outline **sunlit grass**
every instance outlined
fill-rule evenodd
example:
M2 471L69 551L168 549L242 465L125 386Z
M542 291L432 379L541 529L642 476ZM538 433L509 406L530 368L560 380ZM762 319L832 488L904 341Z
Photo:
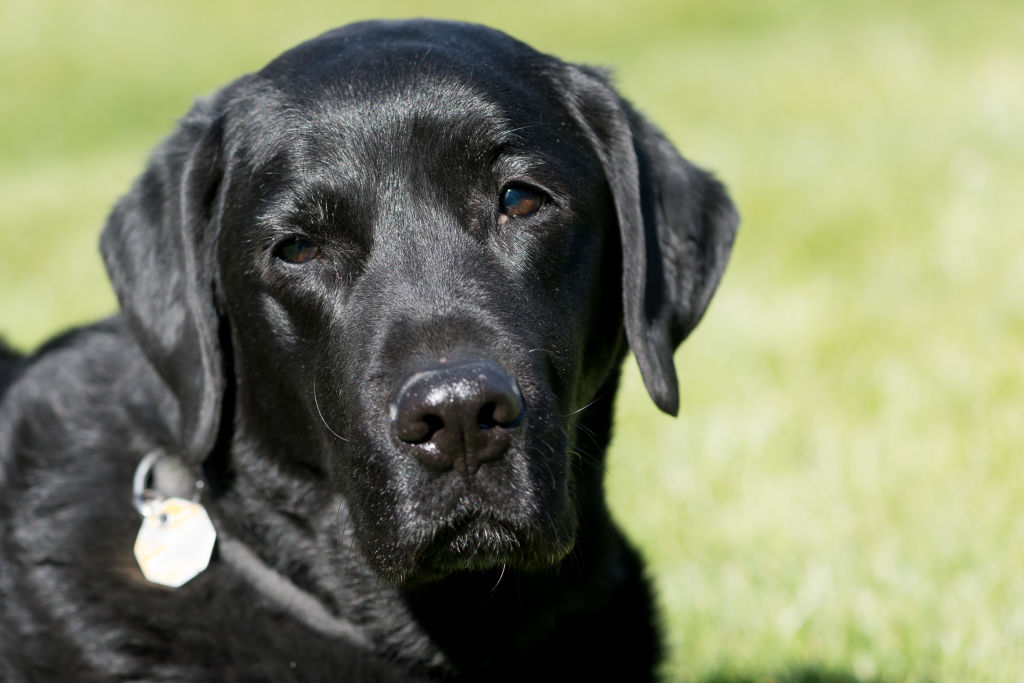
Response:
M0 8L0 117L0 332L25 349L62 327L104 314L114 307L94 246L105 212L138 171L146 154L196 96L261 63L302 38L358 16L439 15L486 21L566 58L617 65L621 87L695 160L714 168L729 185L745 218L734 259L706 320L678 354L683 406L677 421L656 414L632 369L627 372L610 472L610 491L616 513L648 558L659 588L672 649L668 670L674 680L794 679L802 671L883 680L1016 681L1024 670L1024 472L1019 456L1024 437L1024 58L1020 41L1024 7L1015 2L858 3L528 2L493 9L475 2L432 4L382 2L358 13L335 3L53 3L11 0Z

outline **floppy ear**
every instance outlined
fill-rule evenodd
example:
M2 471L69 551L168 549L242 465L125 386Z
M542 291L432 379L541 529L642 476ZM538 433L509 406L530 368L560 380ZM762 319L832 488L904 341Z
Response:
M224 371L219 339L219 317L214 304L215 274L215 238L213 206L221 173L218 169L221 124L202 101L180 122L176 132L155 150L144 173L111 212L101 237L101 252L128 328L176 400L179 409L177 431L179 453L175 454L196 465L202 461L213 447L220 422L221 402L224 385Z
M567 107L599 156L612 193L619 226L623 256L623 299L626 333L649 394L661 410L675 416L679 405L678 382L673 363L673 352L699 322L724 271L736 233L739 217L723 186L709 174L681 157L664 135L614 92L603 73L584 67L569 67Z

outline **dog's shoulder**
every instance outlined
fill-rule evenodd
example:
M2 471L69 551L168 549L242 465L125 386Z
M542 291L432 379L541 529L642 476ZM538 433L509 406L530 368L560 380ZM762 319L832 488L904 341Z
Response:
M160 433L152 416L159 413L159 383L120 320L116 317L59 335L28 356L11 359L9 380L0 404L0 488L0 516L5 528L5 564L41 561L57 538L87 517L86 507L102 505L116 493L110 490L131 468L126 455L139 447L136 434ZM139 429L139 420L150 420L147 431ZM126 499L131 489L116 492ZM24 546L12 553L11 544ZM150 405L149 410L138 410L141 405ZM67 547L69 554L79 550Z
M286 616L253 596L251 587L223 562L214 562L206 573L175 593L144 581L136 566L132 550L141 520L132 506L132 476L141 454L168 445L177 409L119 317L57 336L29 356L8 355L14 369L0 408L0 680L12 683L41 680L325 680L326 672L352 674L348 680L407 680L406 674L344 642L327 643L324 636L296 623L283 634L272 626ZM292 653L294 661L268 661L264 654L279 646ZM320 660L330 651L330 665ZM226 634L231 647L221 648Z
M158 380L118 316L96 324L68 331L50 340L28 357L19 357L9 353L4 359L4 372L8 381L0 398L0 452L11 476L10 468L30 468L41 465L51 472L81 452L109 447L118 432L131 431L127 424L152 411L162 391ZM147 411L132 410L139 405L147 406Z
M72 330L49 341L29 356L19 356L8 350L2 356L3 389L0 395L0 657L11 671L2 671L10 681L14 671L31 671L43 678L50 673L75 670L82 662L59 645L63 639L52 618L52 607L75 605L74 586L67 585L61 577L76 570L102 566L103 537L117 534L106 525L99 534L88 530L89 520L95 520L129 493L110 490L117 479L109 476L120 467L115 456L126 448L123 428L131 419L130 403L125 397L145 391L148 381L144 360L116 317L92 326ZM33 662L33 668L17 665L18 661Z

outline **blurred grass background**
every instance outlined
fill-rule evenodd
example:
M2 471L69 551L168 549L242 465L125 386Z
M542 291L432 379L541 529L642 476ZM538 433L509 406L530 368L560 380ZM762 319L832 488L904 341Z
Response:
M1017 0L840 3L811 1L525 0L512 4L385 0L360 6L338 2L2 0L0 21L0 333L25 350L66 326L107 315L115 306L94 246L106 212L141 168L147 152L199 95L260 66L287 47L335 25L366 17L441 16L488 23L567 59L615 66L621 89L666 130L688 157L720 173L745 219L730 268L706 319L677 356L683 393L680 419L657 415L630 367L621 403L609 488L616 513L648 558L661 595L671 651L667 677L682 681L1024 681L1024 294L1024 5Z

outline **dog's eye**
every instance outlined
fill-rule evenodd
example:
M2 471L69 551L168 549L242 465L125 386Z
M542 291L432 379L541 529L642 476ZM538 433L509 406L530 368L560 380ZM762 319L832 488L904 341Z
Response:
M497 220L500 225L512 218L517 218L529 216L538 212L545 205L546 197L541 191L520 185L515 185L506 188L502 193L500 203L500 212Z
M296 235L287 238L278 243L274 249L274 255L275 257L292 264L302 264L322 256L322 251L318 246L307 240L302 237Z

